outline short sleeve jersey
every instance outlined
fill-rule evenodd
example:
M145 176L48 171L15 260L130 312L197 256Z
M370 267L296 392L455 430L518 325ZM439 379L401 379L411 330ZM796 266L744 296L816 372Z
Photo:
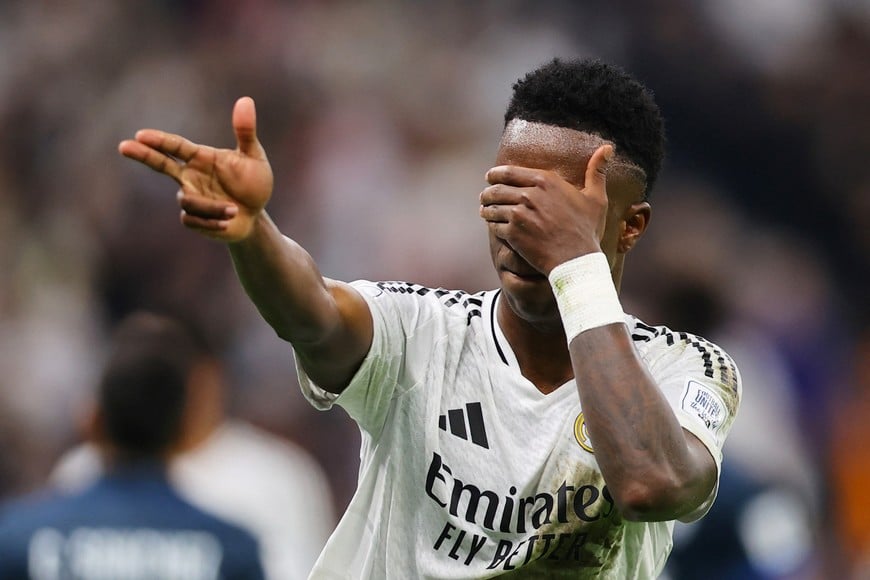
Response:
M399 282L379 283L359 281L352 284L368 301L375 325L371 349L347 388L338 397L317 387L297 363L302 391L314 406L324 410L338 403L358 423L362 436L358 490L311 573L314 579L363 578L394 579L421 578L455 579L488 578L508 574L526 578L654 578L662 569L672 546L673 522L635 522L622 519L596 462L594 441L590 441L574 380L545 396L522 373L495 317L500 290L469 294ZM741 387L737 369L728 355L715 345L693 335L650 326L628 315L625 319L637 349L683 427L704 443L720 468L721 448L737 411ZM716 495L715 490L686 520L697 519L709 509Z

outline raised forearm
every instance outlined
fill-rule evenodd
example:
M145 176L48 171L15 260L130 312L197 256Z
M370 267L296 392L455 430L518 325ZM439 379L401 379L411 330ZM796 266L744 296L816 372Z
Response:
M699 446L690 444L692 436L683 430L662 392L657 386L634 348L631 338L624 324L611 324L582 332L573 339L569 348L586 424L599 466L611 492L627 519L650 520L674 519L688 512L704 499L712 487L711 473L702 466L713 459L700 456Z
M339 321L339 312L322 276L308 252L295 242L283 236L264 211L256 220L251 235L242 241L228 245L236 272L246 292L266 321L271 325L278 335L294 344L310 344L322 340Z

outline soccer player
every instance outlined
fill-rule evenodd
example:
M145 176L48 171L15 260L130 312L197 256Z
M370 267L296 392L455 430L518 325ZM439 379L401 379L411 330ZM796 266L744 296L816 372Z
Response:
M0 580L80 580L113 579L262 580L263 574L257 542L249 533L192 506L173 490L166 477L166 464L178 446L188 384L204 354L196 339L174 320L140 312L122 322L99 386L96 429L100 449L107 467L105 475L83 491L70 495L25 498L0 510Z
M735 365L719 347L691 334L648 325L623 312L617 295L626 256L642 236L650 220L649 196L663 157L663 121L649 91L621 69L594 60L555 60L526 75L515 84L494 166L485 174L488 185L480 195L480 214L489 231L491 255L501 288L472 295L456 290L432 289L409 283L342 282L322 277L308 252L281 233L265 211L274 184L269 163L256 135L254 102L248 97L237 101L231 118L239 146L234 150L214 149L159 130L142 130L118 146L121 153L171 177L180 185L181 221L187 228L226 242L240 280L266 321L294 348L302 390L316 408L344 407L363 432L358 489L315 567L311 578L487 578L513 572L525 577L653 578L662 570L671 547L673 522L701 518L715 499L723 443L737 411L741 386Z

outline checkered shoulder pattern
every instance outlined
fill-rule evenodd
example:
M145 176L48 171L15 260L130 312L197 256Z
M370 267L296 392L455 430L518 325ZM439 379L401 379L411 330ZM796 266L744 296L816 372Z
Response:
M377 286L384 291L397 294L424 296L430 295L436 298L446 307L457 310L464 309L468 326L475 317L481 317L481 310L484 292L480 292L473 295L461 290L448 290L441 288L435 289L412 283L393 281L378 282Z
M721 381L722 385L734 392L738 389L738 377L735 363L720 347L699 336L684 332L675 332L664 326L649 326L636 319L631 338L636 342L648 342L660 337L664 338L668 346L676 346L680 345L693 348L699 353L703 362L705 376Z

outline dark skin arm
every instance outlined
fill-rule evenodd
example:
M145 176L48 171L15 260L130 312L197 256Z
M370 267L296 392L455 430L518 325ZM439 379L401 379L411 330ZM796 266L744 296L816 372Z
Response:
M670 406L637 353L625 324L617 323L587 330L576 336L569 345L570 357L589 434L595 446L595 456L610 491L623 516L631 520L655 521L676 519L691 512L709 495L716 481L716 465L708 450L696 437L682 428ZM612 146L606 145L595 150L587 164L584 183L577 187L552 171L512 166L497 166L486 174L490 185L481 195L481 214L494 234L508 244L538 271L548 275L554 267L571 259L601 250L607 218L606 169Z
M291 342L306 371L314 382L331 392L340 393L347 385L369 350L373 334L372 318L365 300L349 285L322 277L311 255L297 243L282 235L264 209L272 194L273 176L266 154L256 135L256 115L253 100L246 97L238 100L233 110L232 123L237 141L237 149L219 149L193 143L178 135L148 129L137 132L134 139L120 142L119 153L171 178L180 186L178 197L183 225L203 235L226 242L240 281L264 318L282 338Z
M695 436L682 428L672 410L640 359L624 324L613 324L581 332L569 346L579 390L587 427L595 446L596 459L616 501L627 519L653 521L676 519L690 512L708 496L716 482L716 467L710 452Z

